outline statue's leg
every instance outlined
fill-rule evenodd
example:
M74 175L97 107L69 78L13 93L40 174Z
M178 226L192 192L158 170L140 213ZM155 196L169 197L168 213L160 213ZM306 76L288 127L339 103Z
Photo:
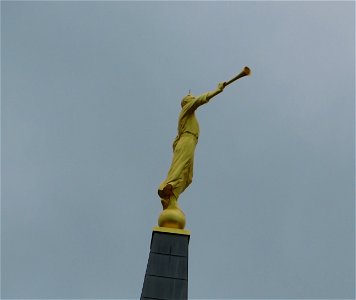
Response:
M169 199L167 199L161 198L161 202L163 209L163 210L168 208L169 203Z
M172 209L176 209L176 208L180 209L178 205L178 199L175 195L171 195L173 196L170 199L169 205L168 207Z
M171 194L170 187L167 187L168 183L172 186L174 195L178 197L181 192L186 188L187 176L187 167L190 168L191 163L194 153L196 142L195 138L191 135L183 135L178 142L174 150L172 161L171 165L166 178L159 186L158 193L161 198L167 198L167 196Z
M181 193L191 184L193 175L194 153L196 143L196 139L190 135L182 136L181 139L176 146L173 156L171 166L166 179L161 183L158 189L158 195L160 196L163 209L164 210L168 208L171 209L179 209L178 202L178 198Z

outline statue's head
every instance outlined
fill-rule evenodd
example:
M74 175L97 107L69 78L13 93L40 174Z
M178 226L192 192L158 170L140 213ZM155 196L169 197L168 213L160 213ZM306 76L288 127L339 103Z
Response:
M189 94L184 97L181 102L181 106L182 108L187 104L195 99L195 97L189 93Z

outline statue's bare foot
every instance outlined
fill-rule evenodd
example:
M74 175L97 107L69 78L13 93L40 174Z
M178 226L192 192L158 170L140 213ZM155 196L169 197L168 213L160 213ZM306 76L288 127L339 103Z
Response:
M167 184L161 191L159 188L158 193L158 195L163 199L169 199L173 194L173 188L171 184Z

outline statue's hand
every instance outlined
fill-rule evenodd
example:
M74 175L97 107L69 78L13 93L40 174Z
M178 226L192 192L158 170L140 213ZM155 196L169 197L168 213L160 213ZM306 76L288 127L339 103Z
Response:
M217 89L221 92L224 90L226 83L227 82L220 82L218 85Z

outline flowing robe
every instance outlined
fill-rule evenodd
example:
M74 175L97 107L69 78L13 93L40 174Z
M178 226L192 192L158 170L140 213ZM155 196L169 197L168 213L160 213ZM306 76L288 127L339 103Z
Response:
M174 196L178 199L179 195L191 184L193 176L194 154L199 135L199 124L194 112L199 106L209 102L208 93L205 93L198 97L194 97L189 95L182 99L182 109L179 115L178 124L178 133L173 143L173 157L171 165L166 178L159 186L159 190L162 190L168 184L171 184Z

